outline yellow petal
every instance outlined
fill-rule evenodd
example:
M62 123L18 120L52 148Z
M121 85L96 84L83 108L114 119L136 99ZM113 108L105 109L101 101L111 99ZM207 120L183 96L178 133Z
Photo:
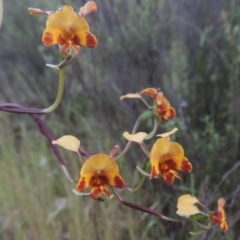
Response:
M82 174L80 178L76 187L76 190L79 192L81 192L85 190L90 184L90 182L92 178L92 174Z
M161 157L169 152L170 144L169 140L167 139L169 138L161 138L157 140L154 144L151 150L150 155L150 160L153 161L160 161Z
M179 144L175 142L169 142L169 150L168 154L172 156L184 156L184 151L183 147Z
M76 32L81 31L89 31L89 26L86 20L75 12L72 7L73 6L67 5L63 5L60 10L55 12L50 15L48 19L46 24L46 28L57 29L61 31L61 37L64 39L69 39L74 36Z
M195 204L199 202L197 198L195 197L193 197L189 194L185 194L187 195L183 195L178 198L178 202L177 207L178 209L176 213L180 216L188 218L189 216L197 214L202 212L193 204Z
M109 172L108 171L105 175L104 181L105 179L104 183L108 185L120 188L123 188L125 185L124 181L120 175L115 173Z
M76 31L75 34L75 36L73 40L76 45L84 46L86 47L93 48L97 47L98 44L97 39L95 36L88 31Z
M97 176L101 173L105 173L109 172L119 174L119 169L117 164L114 159L109 157L109 155L105 154L98 154L90 157L86 160L81 169L81 175L86 173L90 173Z
M174 129L168 132L162 134L158 134L157 136L164 137L168 137L177 131L178 131L178 128L175 127Z
M166 164L168 164L170 168L175 169L188 173L192 171L192 165L189 161L184 155L184 150L180 144L174 142L170 142L169 144L168 159L169 160L165 159Z
M140 98L141 99L142 98L140 94L138 93L133 94L135 93L130 93L125 95L124 95L120 97L120 101L121 100L128 98Z
M52 144L61 146L62 147L68 150L73 151L78 153L78 151L80 147L80 141L75 137L70 135L66 135L56 140L54 140L53 139Z
M192 215L198 214L201 213L199 209L195 206L186 204L181 204L178 208L178 209L176 213L180 216L187 218L188 218Z
M135 134L129 134L128 132L124 132L123 135L127 140L139 143L142 143L145 138L146 138L147 134L148 133L143 132L139 132Z
M48 47L49 47L56 44L63 44L64 42L61 36L62 32L58 29L50 28L46 28L43 33L42 40L43 44Z
M178 204L188 204L192 205L199 202L199 200L195 197L194 197L189 194L187 194L180 196L178 199Z

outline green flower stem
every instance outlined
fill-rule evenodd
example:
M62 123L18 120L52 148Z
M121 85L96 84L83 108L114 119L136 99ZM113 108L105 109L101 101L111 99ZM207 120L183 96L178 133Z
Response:
M155 134L158 128L159 124L159 120L158 116L154 116L154 125L152 130L147 136L145 139L147 140L152 138Z
M49 107L44 109L43 108L43 113L48 113L52 112L58 107L61 102L63 95L65 83L65 69L63 68L62 67L59 71L59 78L58 91L57 96L54 103ZM61 60L63 60L62 57L61 55Z
M60 60L61 60L59 64L46 64L46 66L59 70L63 68L69 64L73 59L76 54L74 50L72 49L71 48L68 54L65 58L61 58Z
M194 220L191 221L200 227L206 230L208 230L212 228L212 227L211 223L207 225L204 225Z
M140 189L146 178L146 176L142 175L136 187L134 188L127 188L125 189L131 192L134 192Z
M146 105L148 109L151 109L151 107L145 100L141 95L141 98L140 98L142 102Z
M143 142L139 144L145 154L148 158L149 159L150 159L150 155L149 151L146 146L144 142Z
M137 169L143 176L151 178L150 177L151 175L144 170L138 166L136 166ZM156 178L156 177L155 176L155 178Z
M78 152L77 153L79 160L80 164L83 165L84 161L81 155L81 152L80 151Z
M153 114L152 110L148 110L146 111L138 117L138 118L134 126L131 134L135 134L140 124L140 123L149 118L153 116ZM130 147L132 143L132 141L128 141L128 142L123 150L119 155L115 157L115 161L116 160L120 158L125 155L128 150Z

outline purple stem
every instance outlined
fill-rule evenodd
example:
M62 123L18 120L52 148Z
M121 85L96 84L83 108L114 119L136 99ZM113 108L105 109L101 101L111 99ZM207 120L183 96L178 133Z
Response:
M160 213L149 208L148 208L134 204L123 199L119 194L114 187L111 187L111 188L115 195L122 204L128 207L144 212L158 217L162 218L163 215Z
M68 179L72 182L76 182L72 177L67 169L67 168L62 157L61 157L60 153L58 149L55 145L52 144L53 139L54 141L54 137L53 135L45 123L40 118L37 114L45 114L42 109L35 109L27 108L17 104L11 103L3 103L5 104L0 104L0 111L22 114L29 114L35 122L40 132L47 138L56 157L64 172ZM81 148L79 150L81 154L88 157L92 155L92 154Z
M32 108L34 109L24 107L20 105L12 103L3 103L5 104L0 104L0 111L10 112L14 113L25 114L44 114L43 110L41 109L36 109Z
M53 135L47 126L40 118L40 117L35 114L29 114L35 122L39 130L48 140L50 144L51 148L52 148L55 155L56 156L59 163L62 167L64 172L68 179L72 182L76 182L70 174L66 167L65 163L63 159L60 154L59 150L58 149L55 145L52 144L52 141L55 139ZM91 154L86 151L87 150L81 149L80 148L81 153L86 156L90 156Z
M48 140L55 155L56 156L59 163L62 167L64 171L65 174L71 182L75 182L75 181L70 174L67 169L64 161L60 154L59 150L58 149L55 145L52 144L52 142L54 139L54 137L51 132L47 126L37 115L33 114L29 114L35 122L39 130Z

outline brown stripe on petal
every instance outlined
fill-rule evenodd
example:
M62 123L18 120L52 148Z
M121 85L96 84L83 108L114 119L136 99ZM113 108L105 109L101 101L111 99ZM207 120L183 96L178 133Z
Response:
M103 175L104 176L99 176L100 180L101 178L102 183L109 185L107 184L109 184L109 180L107 176Z
M228 225L226 221L225 221L221 223L220 227L221 229L224 233L228 231Z
M173 172L168 171L170 172L165 172L162 174L163 178L166 183L166 184L171 185L173 184L175 178L175 174L174 176Z
M86 36L86 47L93 48L95 48L96 47L98 43L96 38L93 34L92 35L89 31Z
M187 160L183 160L181 166L181 168L180 168L183 172L190 173L192 170L192 164Z
M176 169L177 167L177 163L174 161L170 159L170 160L165 161L162 165L166 164L169 168L170 169Z
M52 33L48 32L44 32L44 34L42 38L43 44L48 47L53 45L54 43L53 37Z
M76 45L81 45L81 40L76 34L72 40L72 42Z
M80 47L74 44L71 45L71 46L77 54L80 54L81 53L79 48Z
M91 192L91 197L95 200L97 200L103 191L102 190L99 186L95 187L92 187Z
M222 223L222 214L219 212L215 212L212 216L211 214L210 220L211 218L211 221L219 225Z
M175 109L171 107L170 109L170 113L169 116L170 114L169 118L175 118L176 117L176 113Z
M76 189L78 192L82 192L86 187L87 186L85 177L82 177L79 181L77 185Z
M108 187L103 186L103 193L108 197L110 197L110 194L107 188Z
M63 54L63 55L67 53L71 46L68 42L66 43L61 45L61 54Z
M157 176L157 172L154 166L153 168L152 166L150 179L155 178L153 177Z
M114 182L116 187L121 188L125 186L125 184L121 177L117 175L117 176L114 177Z

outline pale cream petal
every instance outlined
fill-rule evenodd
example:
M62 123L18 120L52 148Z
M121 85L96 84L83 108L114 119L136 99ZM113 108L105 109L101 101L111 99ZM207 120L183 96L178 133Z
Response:
M186 204L181 204L178 208L177 212L176 213L180 216L187 218L188 218L192 215L198 214L202 212L196 207L197 206Z
M174 129L168 132L161 134L156 135L159 137L168 137L177 131L178 131L178 128L175 127Z
M61 146L62 147L68 150L73 151L78 153L78 151L80 147L80 141L75 137L71 135L66 135L56 140L54 140L53 139L52 144Z
M52 13L52 11L45 11L38 8L28 8L29 14L33 16L45 14L48 15Z
M178 209L176 213L180 216L188 218L189 216L197 214L202 212L194 205L200 201L195 197L191 196L190 194L187 194L180 196L178 199L177 207Z
M128 98L137 98L141 99L143 97L138 93L133 94L135 93L130 93L125 95L124 95L120 97L120 101L121 100Z
M135 134L129 134L128 132L124 132L123 135L127 140L139 143L142 143L145 138L146 138L147 134L148 133L143 132L139 132Z
M181 196L178 198L178 204L192 204L192 205L199 202L199 200L195 197L194 197L189 194L185 194Z

